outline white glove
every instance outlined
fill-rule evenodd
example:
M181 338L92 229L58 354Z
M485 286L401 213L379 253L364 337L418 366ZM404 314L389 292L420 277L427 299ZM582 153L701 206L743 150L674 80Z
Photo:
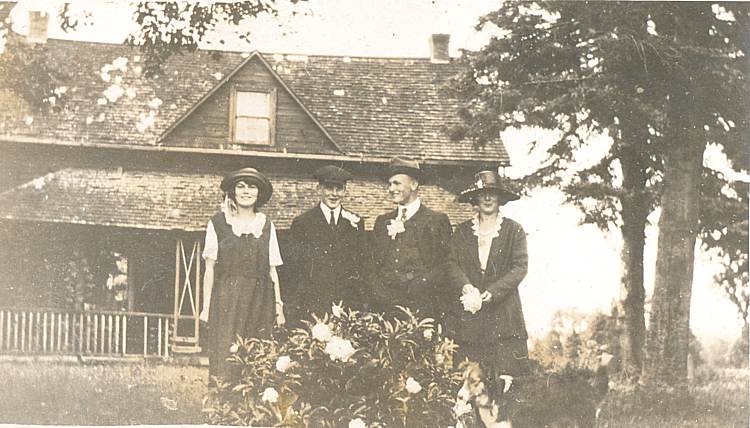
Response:
M480 310L482 306L483 301L482 294L477 288L470 284L466 284L463 288L462 293L460 300L463 306L464 310L470 312L474 314Z

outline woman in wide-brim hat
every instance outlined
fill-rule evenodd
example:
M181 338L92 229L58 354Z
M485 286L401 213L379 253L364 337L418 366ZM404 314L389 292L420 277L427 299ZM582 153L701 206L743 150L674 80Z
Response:
M448 324L459 347L459 356L455 361L461 361L465 358L479 362L494 375L499 385L499 375L521 376L528 373L528 362L527 335L518 288L527 271L527 256L526 235L520 224L502 215L500 208L508 202L519 199L519 195L512 191L495 171L483 171L476 174L473 183L460 193L457 201L471 203L475 208L476 212L473 218L458 225L451 239L451 250L448 263L451 288L448 313Z
M219 185L225 196L222 210L214 215L208 223L203 257L205 261L203 304L200 319L208 322L209 329L208 348L210 377L232 382L239 379L239 367L226 361L237 336L266 338L270 337L274 324L285 324L283 306L276 267L282 264L275 228L271 219L256 210L270 200L273 190L270 181L254 168L244 168L227 174Z

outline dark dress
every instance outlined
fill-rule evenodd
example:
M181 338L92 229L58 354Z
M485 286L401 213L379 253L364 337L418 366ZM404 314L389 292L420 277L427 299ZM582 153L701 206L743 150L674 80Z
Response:
M361 270L364 233L364 220L360 218L359 222L354 224L343 216L343 208L336 224L332 228L319 206L315 207L294 218L290 229L291 241L288 247L289 261L286 265L290 274L288 282L293 288L295 296L291 299L294 303L301 319L310 319L313 313L320 316L331 311L332 302L343 301L345 306L357 308L361 306L360 274Z
M528 373L527 333L518 288L520 283L526 275L528 261L526 235L519 223L505 217L499 231L499 236L493 238L485 272L481 270L478 252L478 239L472 228L473 221L469 220L457 226L452 238L449 268L453 294L450 298L449 325L460 348L460 357L466 356L491 368L499 374L520 376ZM465 311L460 301L463 284L473 284L480 292L489 291L493 298L475 314Z
M219 213L211 218L217 236L218 244L218 254L214 269L214 280L209 311L209 334L208 347L210 368L208 374L232 381L239 377L241 368L226 361L230 354L230 347L236 341L236 336L266 338L270 337L274 324L275 316L275 296L270 274L269 255L270 219L266 218L261 235L258 239L253 234L244 234L239 237L234 234L223 213Z

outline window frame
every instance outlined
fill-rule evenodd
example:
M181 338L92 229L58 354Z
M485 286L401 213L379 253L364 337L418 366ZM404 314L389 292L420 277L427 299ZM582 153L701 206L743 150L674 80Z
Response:
M277 91L275 88L267 89L260 89L256 87L238 84L234 84L231 88L230 103L229 126L229 141L231 144L254 145L275 146L276 124L276 109ZM268 98L268 117L262 116L241 116L244 118L269 119L269 133L267 141L257 140L238 140L236 135L237 129L237 110L238 94L243 92L265 94Z

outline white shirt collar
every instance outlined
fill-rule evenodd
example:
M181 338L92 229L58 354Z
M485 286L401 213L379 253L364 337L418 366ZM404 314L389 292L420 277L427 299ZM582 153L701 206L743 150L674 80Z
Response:
M327 222L330 217L330 212L333 211L334 215L334 223L338 225L338 220L339 220L342 207L341 205L337 206L336 208L332 210L326 205L322 202L319 205L322 212L326 221Z
M406 208L406 219L408 220L414 216L421 206L421 202L419 198L406 205L398 205L397 209L398 211L397 215L397 219L400 219L401 215L402 209Z

